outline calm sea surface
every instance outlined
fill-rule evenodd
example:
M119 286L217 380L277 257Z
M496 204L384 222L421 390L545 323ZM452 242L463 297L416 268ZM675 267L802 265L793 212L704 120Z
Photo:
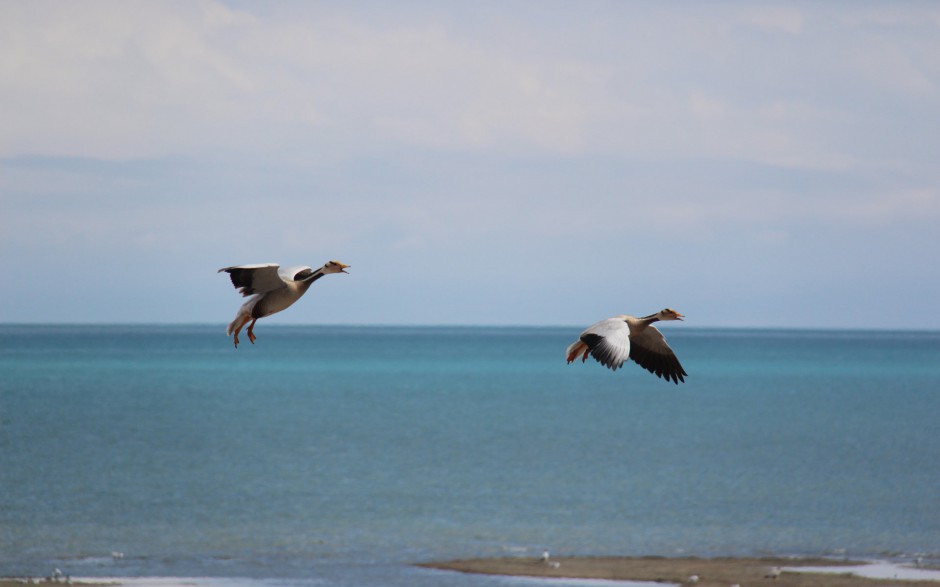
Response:
M566 365L563 353L580 328L291 327L261 324L257 344L234 349L222 326L0 326L0 576L49 574L54 567L81 577L213 577L256 584L344 586L500 585L503 580L415 569L412 562L490 555L536 556L545 548L558 555L819 554L877 557L940 557L940 332L705 330L676 324L662 327L690 375L684 385L667 384L632 364L614 374L595 363Z

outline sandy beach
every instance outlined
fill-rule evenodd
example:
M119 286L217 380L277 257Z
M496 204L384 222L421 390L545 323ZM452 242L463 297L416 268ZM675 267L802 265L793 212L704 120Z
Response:
M532 558L497 558L462 560L437 563L424 563L421 567L472 573L543 577L644 581L650 581L702 587L719 587L763 585L769 587L870 587L893 585L914 586L940 586L940 580L909 580L901 573L895 578L866 578L840 570L853 571L866 562L838 561L827 559L762 558L703 558L625 557L552 557L549 564ZM804 567L824 567L837 572L798 572L794 569ZM781 569L775 579L773 568Z

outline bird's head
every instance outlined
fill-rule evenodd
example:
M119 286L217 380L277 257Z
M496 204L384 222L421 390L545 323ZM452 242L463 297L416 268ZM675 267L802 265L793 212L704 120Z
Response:
M322 270L324 274L339 273L349 273L345 269L351 266L335 261L331 260L323 266L323 270Z
M683 320L684 316L678 312L670 308L666 308L659 312L660 320L666 321L667 320Z

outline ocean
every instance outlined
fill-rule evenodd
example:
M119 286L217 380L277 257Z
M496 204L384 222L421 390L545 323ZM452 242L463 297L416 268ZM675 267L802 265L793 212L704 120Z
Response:
M482 556L595 555L812 555L902 559L917 556L937 563L940 552L940 332L728 330L666 324L662 328L690 376L676 387L631 364L614 373L595 363L565 365L564 352L581 328L289 326L259 323L257 344L234 348L222 325L0 325L0 576L44 576L56 568L75 577L118 577L173 584L183 578L195 585L402 586L498 586L513 580L419 569L413 563Z

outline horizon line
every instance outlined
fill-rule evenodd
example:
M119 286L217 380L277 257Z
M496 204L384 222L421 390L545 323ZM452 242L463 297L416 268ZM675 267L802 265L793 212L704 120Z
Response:
M305 323L281 323L267 323L265 328L306 328L313 327L336 328L440 328L539 329L562 329L583 330L586 325L556 324L478 324L456 323ZM680 333L684 330L748 330L810 332L816 331L849 332L889 332L940 333L940 329L932 328L918 328L888 327L807 326L731 325L684 325L680 331L670 329L671 333ZM98 322L68 322L0 321L0 327L130 327L219 327L224 329L227 322L122 322L118 321Z

